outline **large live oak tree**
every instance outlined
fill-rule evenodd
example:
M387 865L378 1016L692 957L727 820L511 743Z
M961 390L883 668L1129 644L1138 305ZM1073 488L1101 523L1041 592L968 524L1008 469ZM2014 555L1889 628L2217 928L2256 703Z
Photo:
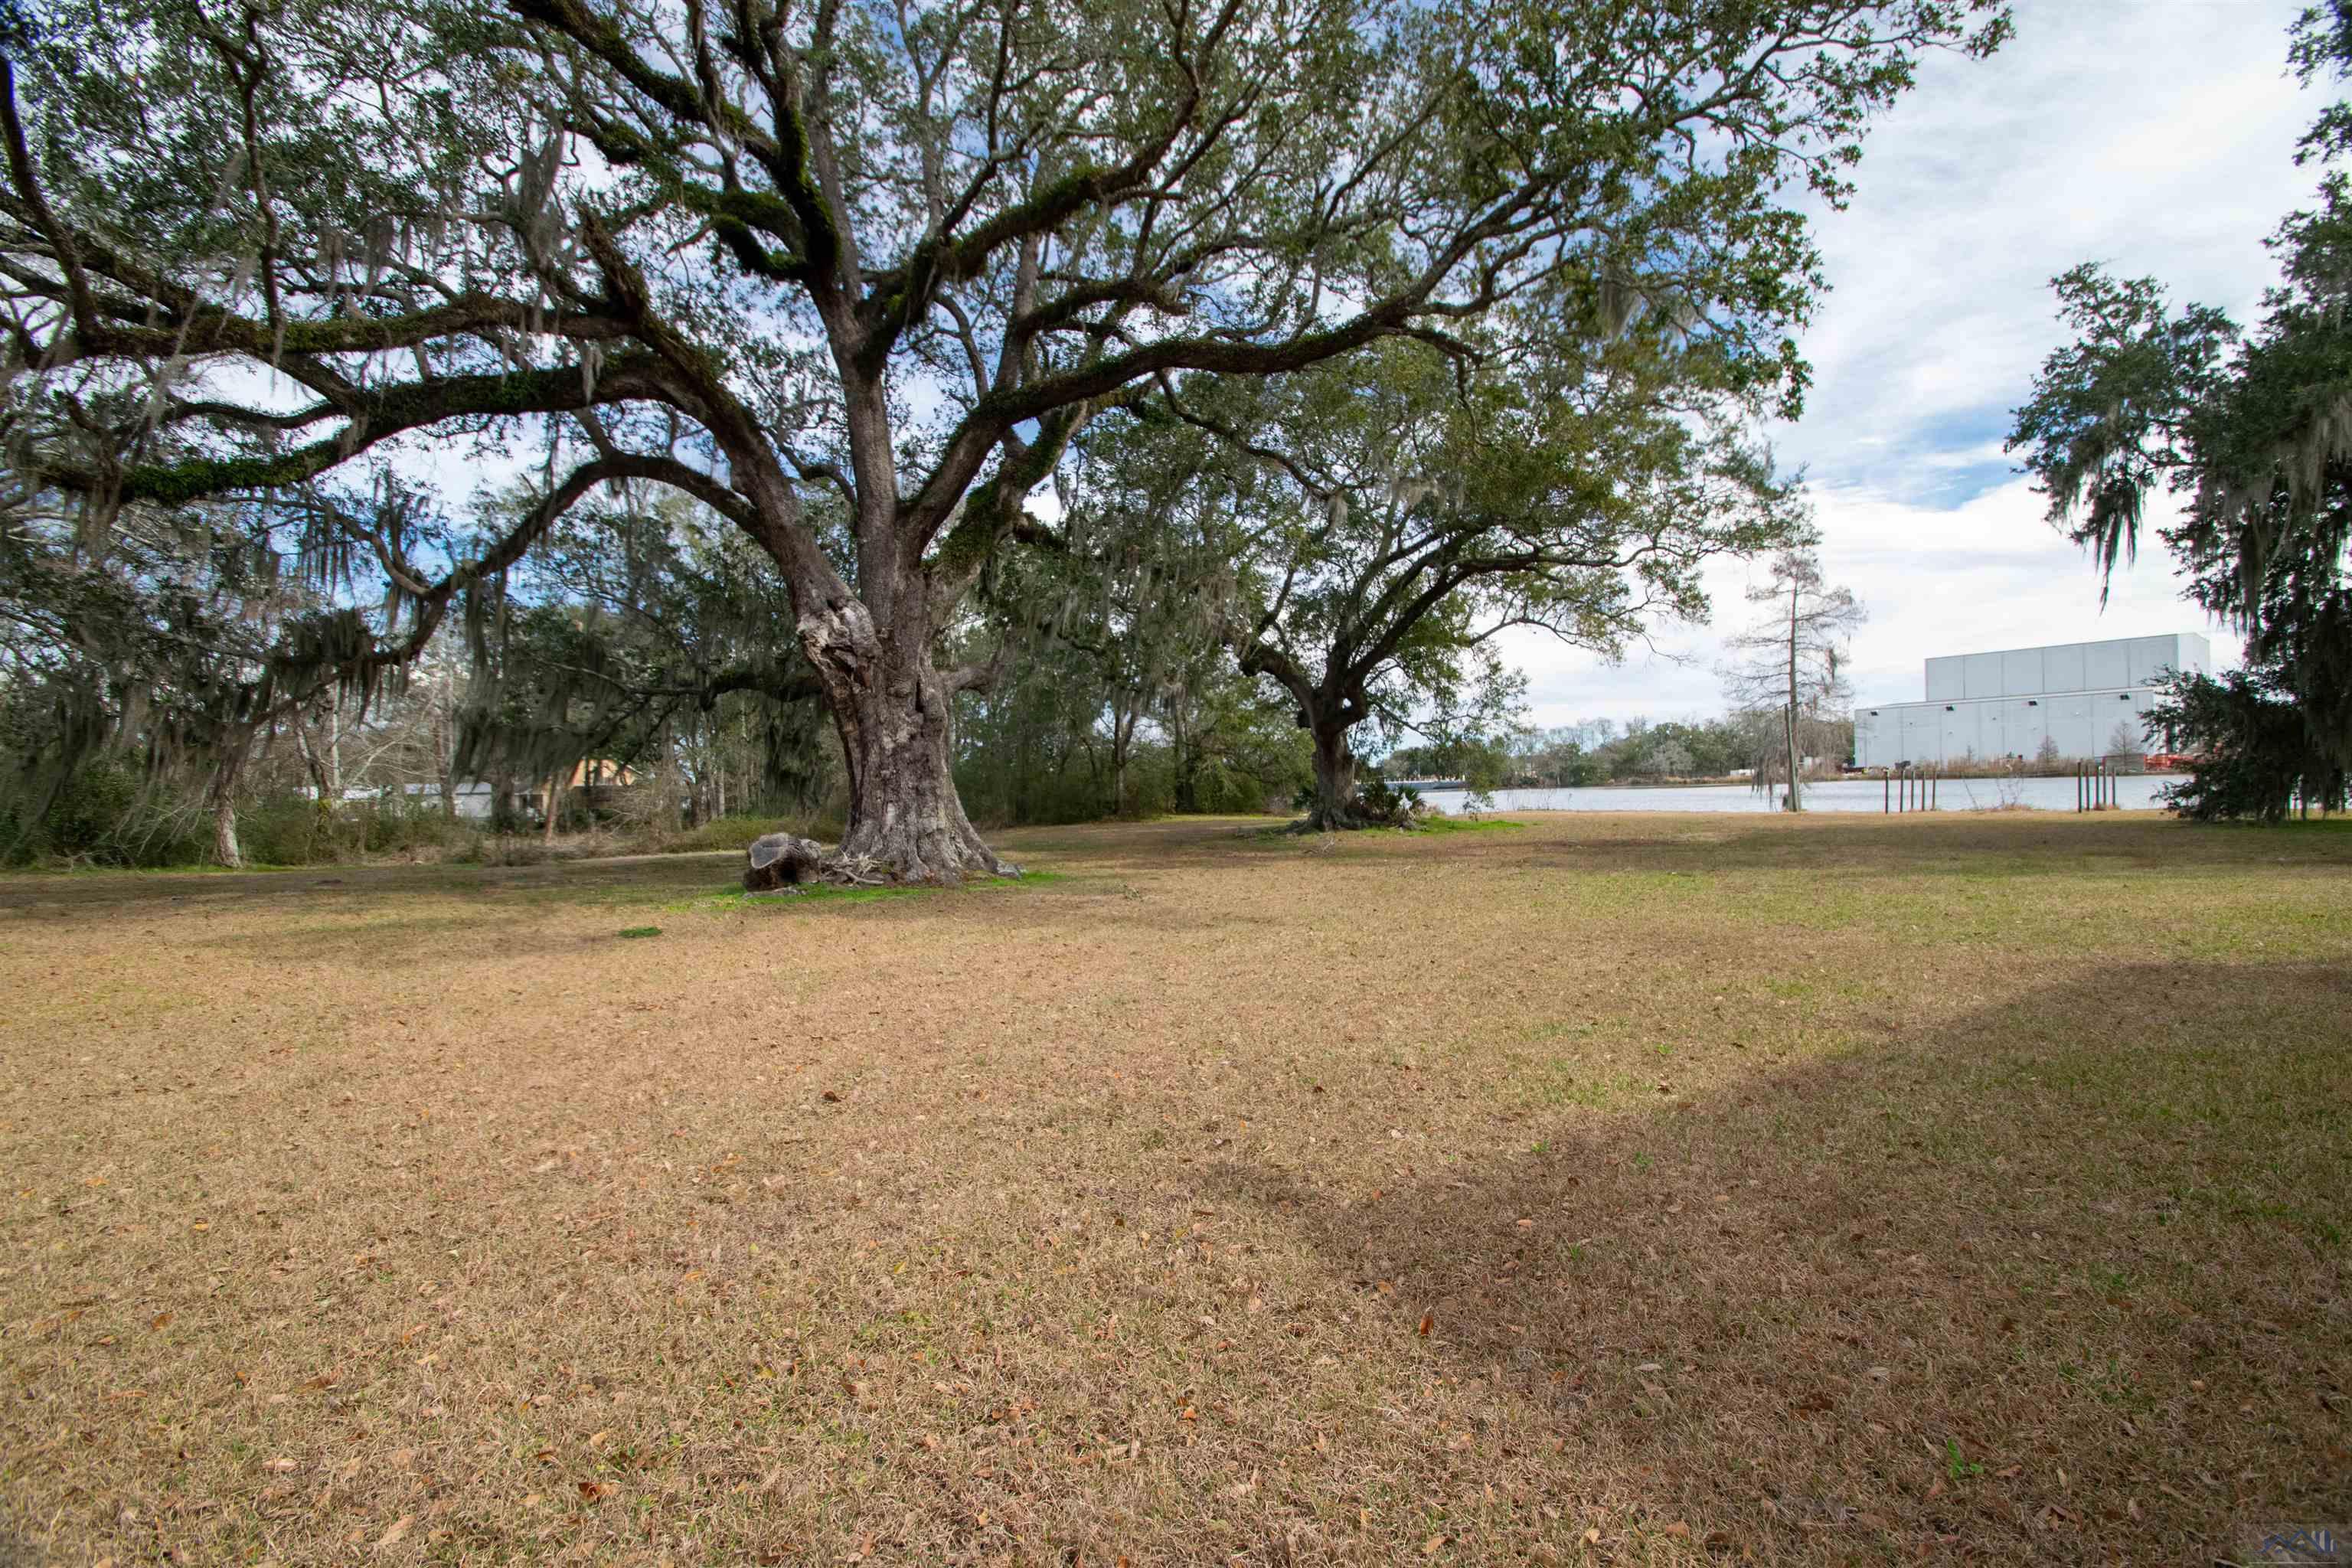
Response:
M1613 658L1662 621L1697 619L1708 608L1700 573L1711 558L1782 545L1803 527L1798 499L1748 436L1751 416L1794 397L1776 359L1756 365L1736 333L1720 338L1676 297L1634 314L1510 310L1483 331L1475 370L1411 342L1386 342L1275 384L1167 387L1164 416L1094 468L1144 492L1171 468L1195 465L1216 479L1168 505L1172 524L1198 531L1232 567L1219 628L1241 671L1281 688L1312 740L1315 787L1307 825L1325 829L1365 826L1358 803L1360 726L1444 739L1496 729L1517 697L1493 640L1517 626Z
M854 800L844 849L910 879L1003 870L956 800L947 758L950 700L987 668L941 668L940 641L991 553L1035 529L1023 505L1089 418L1174 373L1279 376L1395 336L1451 347L1463 325L1540 287L1625 292L1692 277L1739 283L1692 306L1780 353L1813 281L1798 193L1839 191L1866 114L1908 86L1922 48L1992 47L2007 26L2000 0L1105 0L1099 4L509 0L502 9L428 0L58 0L11 19L0 81L9 464L32 490L78 498L99 531L124 509L339 485L373 465L463 479L468 462L536 476L538 501L461 555L417 556L382 534L358 537L405 616L354 658L396 661L599 485L665 485L710 505L755 540L788 585L798 639L844 744Z

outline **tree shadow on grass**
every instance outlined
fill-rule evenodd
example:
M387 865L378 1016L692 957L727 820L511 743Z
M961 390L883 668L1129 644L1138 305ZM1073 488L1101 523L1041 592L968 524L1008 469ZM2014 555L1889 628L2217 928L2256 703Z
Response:
M490 957L527 973L535 961L582 956L625 939L624 931L654 923L667 945L723 941L781 930L833 928L846 921L919 921L983 931L991 942L1040 931L1076 939L1118 929L1146 940L1211 932L1279 931L1279 917L1201 908L1181 898L1148 894L1115 879L1076 879L1048 869L1016 879L990 880L957 888L817 888L802 896L745 895L733 882L600 881L573 888L520 889L514 897L448 898L404 904L397 889L383 892L352 884L350 900L292 899L270 907L271 918L199 936L198 946L257 957L291 957L373 973L446 968L454 953ZM534 905L601 909L610 916L610 928L586 930L520 919ZM65 918L86 921L103 917L108 906L89 902L72 909ZM0 922L13 913L0 905Z
M1328 1261L1336 1283L1397 1318L1439 1365L1493 1392L1500 1443L1539 1453L1622 1561L2206 1563L2240 1560L2252 1526L2352 1521L2352 975L2335 966L2146 965L2101 970L1917 1036L1684 1101L1613 1115L1537 1110L1507 1134L1522 1153L1412 1172L1376 1200L1342 1201L1260 1168L1229 1165L1211 1175L1230 1201L1255 1204Z

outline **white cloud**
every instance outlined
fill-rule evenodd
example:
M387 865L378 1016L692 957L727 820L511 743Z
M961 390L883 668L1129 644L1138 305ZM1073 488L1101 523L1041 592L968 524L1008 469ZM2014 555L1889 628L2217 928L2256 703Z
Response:
M1823 488L1816 495L1823 558L1864 603L1870 617L1854 637L1849 671L1858 697L1881 701L1924 697L1923 659L1936 654L2185 631L2201 632L2213 640L2218 663L2235 663L2235 639L2180 595L2171 563L2156 548L2116 574L2104 610L2097 578L2080 551L2045 524L2042 500L2023 479L2013 479L1956 505L1923 505L1861 489ZM1680 718L1719 712L1722 638L1758 614L1743 598L1747 586L1768 578L1764 565L1727 560L1708 574L1717 615L1711 627L1669 627L1616 668L1535 634L1507 634L1505 657L1528 674L1535 721L1548 726L1591 716Z
M2293 145L2325 95L2301 92L2284 70L2287 27L2304 0L2026 0L2014 43L1987 62L1938 58L1869 140L1851 208L1823 216L1817 230L1832 290L1802 342L1817 375L1805 418L1774 437L1782 459L1811 475L1830 575L1864 597L1872 618L1855 643L1854 683L1864 697L1917 697L1923 658L1933 654L2174 631L2205 631L2223 661L2234 661L2235 640L2184 599L2159 542L2116 579L2105 611L2088 559L2053 531L2000 444L2042 359L2063 342L2047 282L2079 261L2099 260L2121 275L2158 275L2182 299L2213 302L2248 320L2276 273L2263 242L2286 213L2310 201L2316 172L2293 164ZM1717 626L1662 630L1656 653L1640 651L1615 668L1538 637L1514 637L1504 650L1527 674L1538 722L1601 715L1674 717L1718 711L1721 634L1746 620L1744 563L1716 570Z

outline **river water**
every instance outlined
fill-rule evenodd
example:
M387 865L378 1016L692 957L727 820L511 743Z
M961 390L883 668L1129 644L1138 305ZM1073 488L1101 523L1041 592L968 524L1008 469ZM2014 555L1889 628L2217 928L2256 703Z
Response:
M1763 796L1746 785L1507 789L1492 792L1496 811L1667 812L1765 812L1778 809L1778 793ZM1989 808L2014 800L2030 808L2072 812L2075 807L2077 782L2070 777L2011 780L1947 778L1937 782L1937 805L1945 811ZM1881 779L1833 780L1805 785L1803 799L1808 811L1879 813L1886 797ZM2114 781L2116 801L2126 809L2158 809L2158 792L2182 775L2122 776ZM1453 814L1463 810L1465 792L1459 789L1423 790L1423 799L1436 811Z

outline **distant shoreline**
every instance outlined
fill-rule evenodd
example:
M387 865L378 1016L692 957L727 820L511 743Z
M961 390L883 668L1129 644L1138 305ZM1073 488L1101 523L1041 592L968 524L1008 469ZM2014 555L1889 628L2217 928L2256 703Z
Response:
M1753 787L1753 780L1737 777L1701 777L1683 779L1612 782L1591 784L1511 784L1496 786L1494 793L1507 790L1611 790L1682 789L1743 786ZM1991 783L2017 777L2028 779L2071 779L2076 775L2070 772L2014 774L1997 773L1945 773L1924 775L1946 783ZM1806 788L1822 784L1880 782L1890 775L1861 773L1806 779ZM1407 784L1401 784L1425 793L1469 793L1467 785L1454 784L1429 785ZM2192 776L2185 771L2150 771L2142 773L2118 775L2126 777L2183 779ZM1776 791L1782 786L1777 782L1769 787Z

